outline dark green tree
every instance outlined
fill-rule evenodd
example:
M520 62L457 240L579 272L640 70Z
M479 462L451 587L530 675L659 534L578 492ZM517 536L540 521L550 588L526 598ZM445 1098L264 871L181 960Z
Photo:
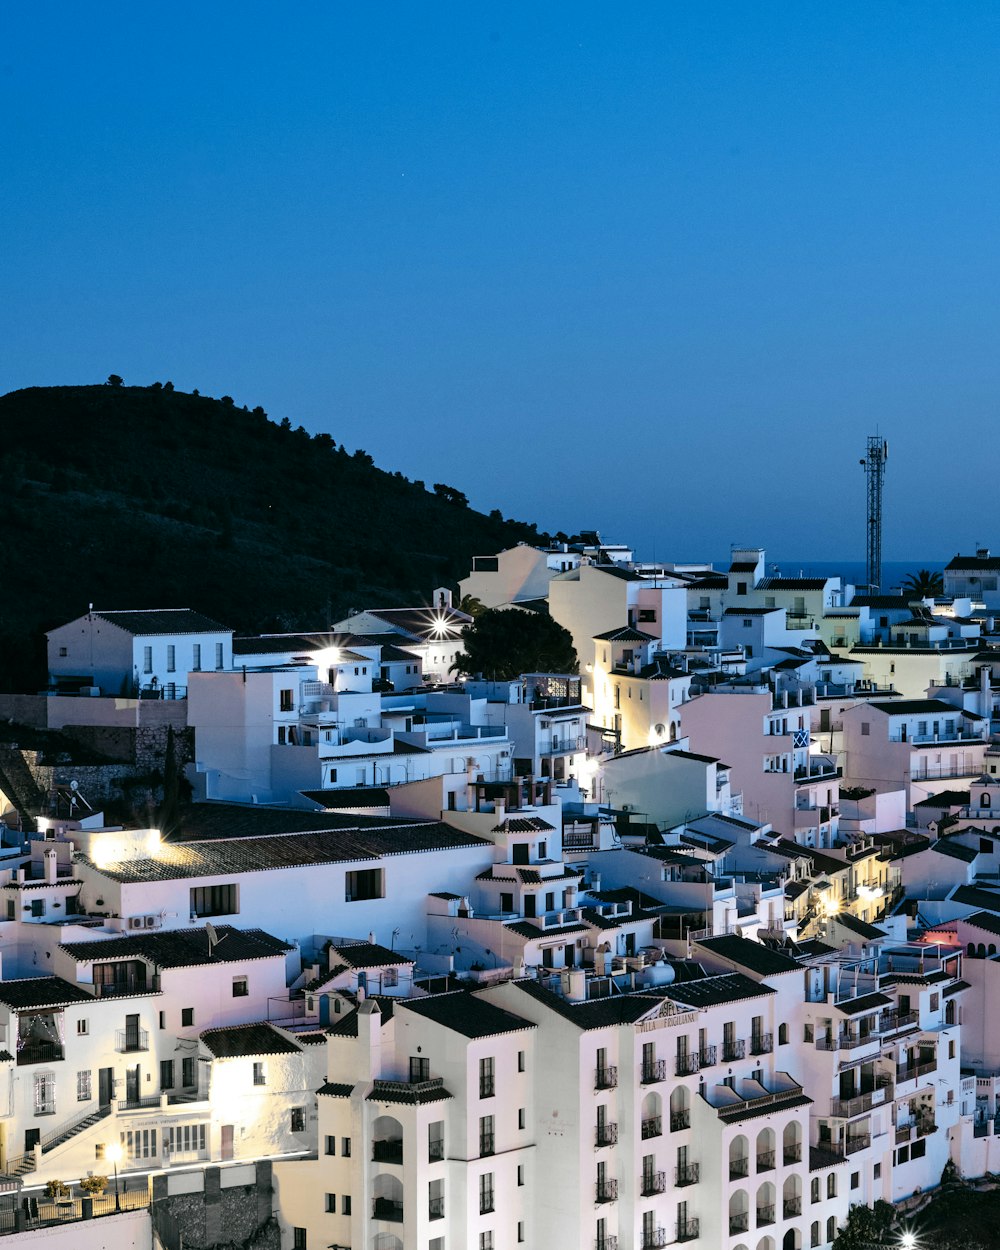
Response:
M509 680L530 672L577 673L578 659L570 633L549 616L515 609L490 609L481 613L463 632L464 651L460 653L452 667L458 673L470 676L480 674L489 679Z
M114 374L108 375L107 385L114 387L121 387L123 384L123 379L120 375Z
M904 593L921 598L932 597L943 594L944 589L943 574L925 569L922 569L902 580L902 589Z
M858 1203L850 1207L848 1217L833 1243L833 1250L871 1250L881 1244L891 1242L893 1226L897 1215L892 1204L879 1199L872 1208Z

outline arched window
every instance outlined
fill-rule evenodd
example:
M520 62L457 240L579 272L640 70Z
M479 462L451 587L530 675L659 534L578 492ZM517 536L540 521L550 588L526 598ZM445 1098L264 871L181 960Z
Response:
M756 1224L758 1228L774 1223L776 1219L775 1196L775 1186L768 1181L759 1186L756 1196Z
M819 1177L813 1177L811 1181L811 1203L818 1203L821 1199L821 1186Z
M783 1157L782 1161L785 1165L800 1162L802 1158L802 1132L800 1124L796 1121L790 1121L783 1129Z
M788 1043L788 1027L787 1023L780 1023L778 1029L778 1044L783 1045Z
M977 946L977 955L980 957L985 957L986 953L985 943L980 942Z
M996 954L996 943L990 943L988 947L988 953L991 957Z
M775 1136L774 1131L768 1128L760 1131L757 1136L756 1145L756 1170L759 1172L773 1169L775 1165Z
M817 1247L820 1245L821 1231L821 1227L819 1221L815 1221L811 1224L810 1235L810 1247Z
M972 942L968 942L967 952L969 956L974 956L975 952L975 944Z
M991 797L987 792L983 792L980 797L980 806L984 808L989 808L991 805Z
M641 1109L641 1136L643 1140L657 1137L662 1134L662 1099L658 1093L652 1091L643 1098Z
M729 1202L729 1229L730 1235L748 1231L750 1225L749 1208L749 1197L746 1190L737 1190L731 1196Z
M832 1172L827 1175L827 1198L835 1198L837 1194L837 1181L836 1174Z
M837 1233L837 1225L835 1216L830 1216L827 1221L827 1241L832 1242L836 1239Z
M672 1131L678 1131L690 1127L689 1093L685 1086L676 1086L670 1096L670 1126Z
M749 1143L747 1137L741 1134L731 1140L729 1148L729 1176L731 1180L748 1176L749 1170Z

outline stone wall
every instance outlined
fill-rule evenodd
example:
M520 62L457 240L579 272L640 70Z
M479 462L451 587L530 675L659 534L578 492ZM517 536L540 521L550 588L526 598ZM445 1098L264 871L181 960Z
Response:
M208 1167L197 1173L165 1173L153 1177L152 1224L165 1250L208 1250L280 1250L280 1231L272 1213L271 1162L258 1160L253 1166L234 1169ZM251 1167L254 1172L253 1183L232 1185L232 1179L242 1179Z
M38 729L47 728L46 702L45 698L37 695L21 694L0 694L0 721L8 721Z

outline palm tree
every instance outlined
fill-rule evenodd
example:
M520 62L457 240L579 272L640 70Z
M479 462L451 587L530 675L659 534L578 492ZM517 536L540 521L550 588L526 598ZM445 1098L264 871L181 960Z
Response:
M944 592L943 574L925 569L921 569L918 573L911 575L902 581L902 591L918 598L936 597Z

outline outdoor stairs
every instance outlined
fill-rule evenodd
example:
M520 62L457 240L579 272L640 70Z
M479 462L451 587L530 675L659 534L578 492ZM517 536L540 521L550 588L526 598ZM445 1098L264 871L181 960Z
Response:
M110 1106L100 1108L77 1120L65 1124L41 1139L41 1155L46 1155L106 1118L110 1112ZM36 1167L35 1156L33 1150L7 1161L6 1175L14 1177L22 1177L34 1171Z

